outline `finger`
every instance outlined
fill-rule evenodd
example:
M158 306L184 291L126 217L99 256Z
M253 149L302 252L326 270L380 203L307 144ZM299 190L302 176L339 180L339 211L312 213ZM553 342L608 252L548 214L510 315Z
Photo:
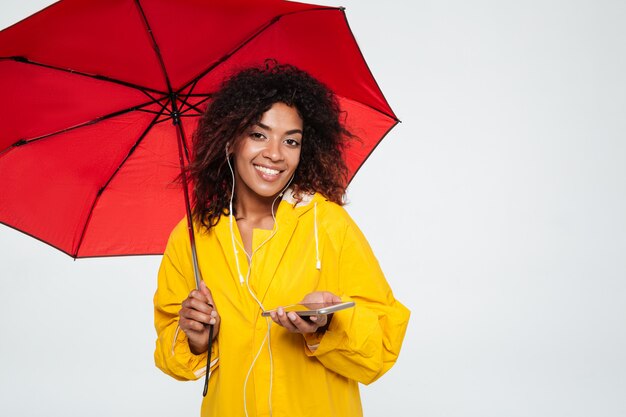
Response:
M270 317L276 324L280 324L277 318L277 316L276 311L270 311Z
M197 299L205 303L209 302L208 301L208 299L207 294L198 289L195 290L192 290L189 295L189 298L192 298Z
M202 326L209 324L214 318L209 314L205 314L200 312L196 310L189 309L181 310L180 316L182 319L189 320L197 322Z
M206 314L210 314L213 309L214 308L205 301L194 297L190 297L183 301L184 302L180 305L184 308L196 310L202 312Z
M284 327L291 332L297 332L297 329L290 319L289 319L287 314L283 309L282 307L278 307L276 315L277 315L278 323L279 324Z
M183 302L179 311L179 316L189 319L199 321L202 323L208 324L211 319L211 312L216 311L206 304L200 302L200 301L192 299L188 299Z
M208 324L213 325L217 325L219 322L219 316L216 310L212 310L210 314L210 318Z
M296 332L303 333L312 333L316 331L319 326L313 323L308 322L295 313L291 312L287 314L287 317L296 329Z
M207 325L214 325L214 336L216 336L219 330L221 320L219 314L214 309L209 315L205 315L194 310L181 310L179 322L180 327L184 330L189 330L207 335L206 334Z
M201 292L198 290L192 290L187 298L189 300L196 300L203 304L208 304L208 300L206 296Z
M179 320L179 325L182 330L187 334L197 335L205 333L206 329L205 325L198 321L181 317Z
M213 299L212 294L210 290L204 281L201 281L199 291L206 297L207 301L211 306L215 306L215 303Z
M285 324L285 318L280 319L276 310L274 311L270 311L270 317L273 321L273 322L282 327L285 327L284 322ZM287 324L289 324L288 321Z
M325 326L327 322L327 315L322 315L318 316L310 316L309 319L311 322L315 324L318 328L321 327Z

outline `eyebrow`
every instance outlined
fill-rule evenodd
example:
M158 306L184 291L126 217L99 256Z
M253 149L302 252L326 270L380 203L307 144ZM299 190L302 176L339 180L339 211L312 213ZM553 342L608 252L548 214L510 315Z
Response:
M285 134L290 135L298 133L303 134L303 131L300 129L291 129L293 130L286 131ZM256 122L255 124L263 129L267 130L272 131L271 127L264 124L260 122Z

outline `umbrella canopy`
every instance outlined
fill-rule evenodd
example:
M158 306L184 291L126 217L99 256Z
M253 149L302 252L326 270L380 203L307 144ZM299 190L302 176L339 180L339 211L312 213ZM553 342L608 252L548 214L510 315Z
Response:
M398 122L369 71L347 23L343 9L275 0L228 0L221 3L196 0L63 0L0 32L0 115L0 222L41 240L74 257L163 253L170 229L186 214L182 188L174 182L182 164L188 163L190 136L203 109L224 78L245 67L262 64L267 58L294 65L320 79L337 94L349 130L359 137L344 153L352 177L386 133Z

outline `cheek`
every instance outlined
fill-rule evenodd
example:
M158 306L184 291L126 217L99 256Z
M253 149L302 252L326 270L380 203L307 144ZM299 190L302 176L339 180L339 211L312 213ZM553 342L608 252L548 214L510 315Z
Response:
M294 171L300 167L301 166L306 166L311 164L309 164L303 163L304 152L302 152L302 148L300 147L297 153L298 154L294 156L294 167L295 165Z
M290 168L293 173L295 173L300 165L300 161L299 158L294 158L294 159L290 164Z
M241 164L241 158L239 157L236 154L232 156L232 163L236 171L238 171Z
M301 157L302 155L301 148L298 148L298 150L294 152L292 165L293 164L295 168L294 169L300 164Z
M245 177L248 168L248 164L246 159L241 156L233 155L232 159L233 163L233 168L235 175L240 176L240 175L244 175Z

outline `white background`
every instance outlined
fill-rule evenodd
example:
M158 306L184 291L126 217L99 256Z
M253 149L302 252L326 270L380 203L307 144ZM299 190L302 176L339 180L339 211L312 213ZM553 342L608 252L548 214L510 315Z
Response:
M353 30L374 75L402 123L390 133L350 185L348 209L368 237L398 298L413 311L400 360L386 376L363 390L365 416L478 417L541 416L626 416L626 59L626 3L620 0L387 1L341 0L347 12ZM175 416L198 415L202 382L182 383L165 376L153 366L152 297L159 257L94 259L74 261L44 244L0 225L0 416ZM47 1L4 1L0 7L0 27L6 27L43 7Z

